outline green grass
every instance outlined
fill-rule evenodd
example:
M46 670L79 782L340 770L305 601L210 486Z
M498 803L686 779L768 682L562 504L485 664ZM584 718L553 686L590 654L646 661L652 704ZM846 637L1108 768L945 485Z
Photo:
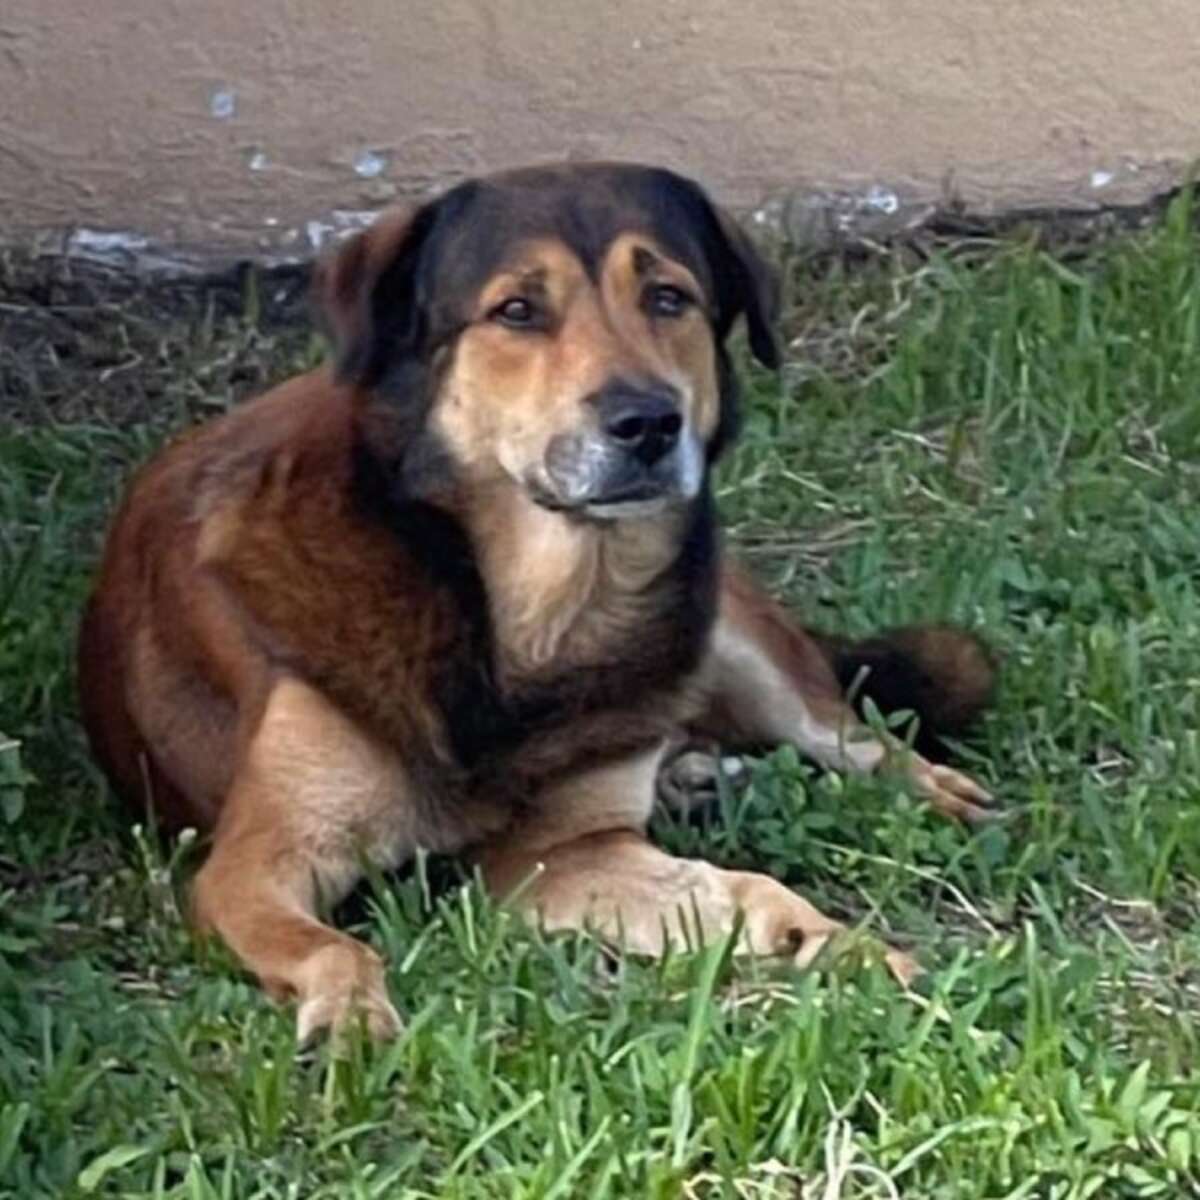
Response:
M897 252L847 270L794 268L789 332L796 345L784 381L751 378L745 439L722 471L720 494L735 545L816 624L856 631L912 619L954 619L986 633L1006 659L999 705L959 757L1002 798L1009 818L975 834L940 821L889 782L823 775L784 750L754 765L748 790L723 796L719 816L657 830L673 848L776 872L830 911L897 936L932 968L919 1001L904 998L877 969L802 976L764 964L731 963L722 946L660 964L627 963L614 980L587 939L547 940L489 907L468 879L433 888L442 863L375 886L349 920L386 953L408 1036L385 1049L356 1045L347 1059L296 1054L290 1022L221 956L194 944L180 921L178 893L191 857L131 834L88 760L75 719L69 653L101 526L125 475L170 429L312 356L307 333L264 329L258 302L177 310L157 322L114 305L88 344L120 336L137 360L121 375L80 368L26 298L0 352L0 370L22 419L0 426L0 729L21 743L0 756L0 1197L438 1197L1068 1198L1200 1195L1200 453L1200 251L1185 196L1153 227L1057 260L1015 235L996 245L944 250L918 265Z

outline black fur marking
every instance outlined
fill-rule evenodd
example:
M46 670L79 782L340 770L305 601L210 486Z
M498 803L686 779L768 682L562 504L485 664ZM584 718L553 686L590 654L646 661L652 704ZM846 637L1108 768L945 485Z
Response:
M729 358L728 352L723 344L718 344L716 352L718 388L720 398L717 425L706 447L706 456L710 467L718 460L725 450L739 436L741 425L740 384Z
M990 703L994 683L992 658L984 644L966 631L937 629L938 636L950 639L960 647L970 647L974 653L957 669L971 672L957 678L950 665L927 657L920 644L927 631L912 629L887 633L859 642L821 635L819 639L827 653L842 689L856 689L855 706L861 716L866 698L883 714L912 710L919 720L913 747L924 756L943 762L947 756L946 737L957 737L968 731L982 710Z

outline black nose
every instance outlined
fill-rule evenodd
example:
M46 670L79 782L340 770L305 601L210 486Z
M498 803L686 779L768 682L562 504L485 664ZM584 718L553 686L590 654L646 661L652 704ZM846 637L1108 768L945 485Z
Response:
M677 443L683 424L676 393L672 388L644 389L621 386L606 388L594 398L602 429L607 438L649 467L667 455Z

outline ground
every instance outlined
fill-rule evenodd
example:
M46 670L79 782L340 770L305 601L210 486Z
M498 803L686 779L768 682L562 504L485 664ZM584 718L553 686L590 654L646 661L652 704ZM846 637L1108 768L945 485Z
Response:
M957 757L1001 797L1006 819L976 833L941 821L890 781L839 778L781 752L751 765L749 786L697 823L660 822L659 835L676 849L773 871L832 911L908 945L930 969L916 996L904 996L881 970L838 959L816 974L729 960L722 945L660 965L625 963L615 979L587 939L547 940L495 910L445 862L374 883L342 916L385 952L409 1033L392 1046L296 1056L291 1023L224 957L188 937L179 900L195 852L132 831L87 758L72 698L71 642L102 526L123 478L168 433L317 358L294 275L240 275L208 288L132 288L100 271L7 259L0 269L0 795L0 1196L245 1198L754 1197L1066 1198L1200 1195L1200 733L1200 269L1187 195L1145 229L1049 247L1030 229L789 263L789 364L781 379L750 375L745 439L720 472L720 500L734 543L770 585L819 625L857 632L911 619L953 619L987 635L1004 659L998 706Z

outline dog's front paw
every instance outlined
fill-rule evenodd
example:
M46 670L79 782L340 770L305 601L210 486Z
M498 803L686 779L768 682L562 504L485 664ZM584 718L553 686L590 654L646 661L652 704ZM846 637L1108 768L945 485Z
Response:
M912 755L909 767L910 777L922 794L938 812L976 825L996 818L998 814L993 796L967 775L951 767L933 764L917 755Z
M305 981L297 1012L297 1040L302 1045L326 1030L336 1038L347 1033L360 1023L374 1041L391 1040L402 1032L403 1022L388 996L382 960L368 947L348 939L317 951L305 965Z
M853 933L840 923L828 917L806 900L773 878L751 873L736 873L733 892L744 915L742 948L761 954L787 955L797 967L808 968L825 952L848 940L868 943L896 980L906 989L923 970L913 957L872 937Z

